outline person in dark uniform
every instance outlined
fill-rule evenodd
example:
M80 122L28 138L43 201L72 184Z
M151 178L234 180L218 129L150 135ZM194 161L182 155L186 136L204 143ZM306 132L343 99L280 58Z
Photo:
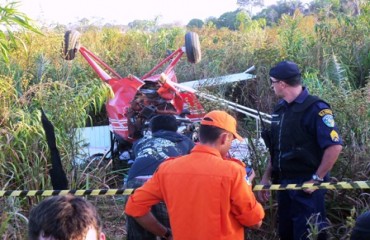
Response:
M149 127L153 135L148 135L134 143L133 150L135 156L135 160L128 173L127 184L125 185L129 188L137 188L142 186L151 176L165 159L172 157L181 156L189 153L194 146L194 144L192 140L186 136L177 132L178 127L176 119L173 115L158 115L151 119ZM131 217L127 215L127 240L155 240L156 236L142 227ZM158 204L153 206L151 210L154 216L156 216L163 225L169 228L170 226L167 210L165 203L161 202Z
M368 210L360 215L356 220L356 222L354 227L352 230L351 236L350 240L369 240L370 238L370 210Z
M260 184L269 184L271 179L274 183L285 184L319 183L329 180L329 172L337 160L342 148L342 140L338 132L330 105L318 97L309 94L308 90L302 85L301 74L297 65L290 61L281 61L270 70L270 81L275 94L281 99L275 107L272 116L271 129L264 135L267 136L266 144L269 148L271 157ZM327 225L324 199L326 190L303 189L305 190L286 190L278 192L278 227L280 239L285 240L296 240L307 239L310 226L316 226L320 231L318 239L326 239L326 234L324 229ZM269 191L260 191L257 196L261 202L267 201L270 195Z

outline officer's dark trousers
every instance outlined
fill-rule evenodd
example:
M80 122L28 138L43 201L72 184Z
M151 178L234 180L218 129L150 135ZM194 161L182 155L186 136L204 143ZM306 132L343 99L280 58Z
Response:
M137 223L135 219L129 216L127 216L127 240L156 240L157 238L155 235L146 230L138 223ZM166 206L163 202L161 202L151 207L152 208L152 212L159 222L166 227L170 228L170 226L168 214Z
M127 240L156 240L157 238L155 235L150 232L146 230L138 223L136 221L133 217L127 216L126 226L127 232ZM152 214L156 217L159 222L166 227L170 228L170 225L169 218L166 206L164 202L161 202L151 207L151 210ZM146 180L136 178L127 182L127 188L133 188L135 189L143 185Z
M311 195L301 190L285 190L278 192L278 217L279 235L281 240L306 240L310 232L315 233L311 229L316 228L320 232L318 240L325 240L326 236L325 229L328 225L326 218L324 197L325 197L326 190L316 190ZM281 180L281 184L298 183L302 183L308 179L296 180Z

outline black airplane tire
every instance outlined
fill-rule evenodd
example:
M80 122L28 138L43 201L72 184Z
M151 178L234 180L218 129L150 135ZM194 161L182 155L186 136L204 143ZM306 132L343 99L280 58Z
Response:
M74 30L69 30L67 31L66 31L64 36L63 51L63 58L66 60L72 60L75 58L80 46L79 40L80 34L78 31Z
M198 34L194 32L187 32L185 35L185 45L187 58L190 63L194 63L195 64L201 61L201 50L199 38Z

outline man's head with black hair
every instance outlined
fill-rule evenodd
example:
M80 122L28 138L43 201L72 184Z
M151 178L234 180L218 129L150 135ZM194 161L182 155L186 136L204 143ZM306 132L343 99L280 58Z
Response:
M30 213L28 225L28 239L33 240L68 240L72 239L77 240L105 240L106 238L104 233L102 233L102 223L98 215L97 210L91 203L83 198L70 195L59 195L57 196L53 196L45 199L32 209Z
M175 117L172 115L157 115L150 120L150 124L149 126L152 133L156 132L160 130L164 130L176 132L178 128L177 122Z

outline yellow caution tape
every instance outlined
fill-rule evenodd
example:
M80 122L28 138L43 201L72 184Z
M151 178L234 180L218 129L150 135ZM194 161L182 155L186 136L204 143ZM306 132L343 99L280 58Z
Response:
M83 190L78 190L10 190L0 191L0 197L16 197L39 196L48 196L63 195L72 194L78 196L84 196L88 195L93 196L102 196L125 195L130 195L135 189L91 189ZM252 191L272 190L270 191L289 190L316 189L370 189L370 181L356 181L352 182L344 182L330 183L326 182L322 183L291 184L283 184L261 185L255 185Z
M261 185L255 185L253 189L254 191L269 190L292 190L313 189L332 189L330 190L337 189L370 189L370 181L355 181L353 182L342 182L332 183L328 182L318 183L293 184L283 184Z
M78 196L83 196L87 195L94 196L103 196L124 195L130 195L133 191L135 189L91 189L83 190L78 190L25 190L13 190L0 191L0 197L5 197L9 196L14 197L40 196L48 196L63 195L72 194Z

